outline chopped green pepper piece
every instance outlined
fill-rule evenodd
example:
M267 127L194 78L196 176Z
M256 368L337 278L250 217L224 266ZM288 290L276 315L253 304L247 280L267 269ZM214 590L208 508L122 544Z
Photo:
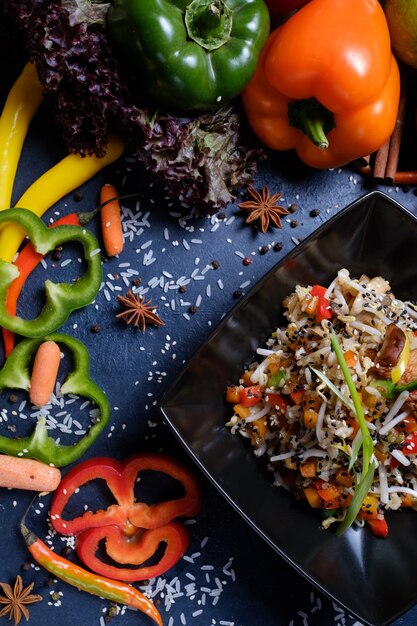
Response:
M277 388L281 387L282 381L286 380L286 371L284 370L280 370L269 376L267 383L267 387L271 387Z
M48 340L65 345L72 352L74 360L74 369L67 377L60 390L64 394L75 394L88 398L96 404L100 411L100 417L77 443L70 445L59 445L47 433L45 418L40 417L33 432L29 437L11 438L0 435L0 452L16 456L35 458L40 461L60 467L70 464L80 458L93 443L104 429L110 417L110 406L106 396L101 388L91 379L89 368L90 361L88 352L84 344L74 338L64 334L55 333L43 338L23 340L13 349L0 373L0 393L7 389L18 389L29 390L30 384L30 373L29 368L32 356L36 351L40 344Z
M385 398L392 399L395 395L400 393L403 391L412 391L417 389L417 380L413 380L406 384L402 385L398 385L394 384L391 380L377 380L372 382L371 385L379 390Z
M8 223L15 223L22 227L29 237L36 251L41 254L45 254L66 242L75 241L82 245L87 265L85 273L73 284L62 283L58 284L49 280L45 281L45 303L39 315L30 321L18 316L10 315L7 310L7 297L8 289L18 275L18 270L14 264L1 260L0 250L0 325L9 330L26 337L38 338L53 332L63 324L74 310L84 307L93 301L100 287L102 276L101 261L98 241L92 233L79 226L64 225L49 229L40 218L27 209L17 208L0 211L0 225Z

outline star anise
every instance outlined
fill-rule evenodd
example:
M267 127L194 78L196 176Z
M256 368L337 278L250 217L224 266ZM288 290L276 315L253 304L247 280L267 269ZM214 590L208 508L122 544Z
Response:
M256 191L251 185L247 188L248 195L253 199L248 201L243 202L238 205L240 209L250 212L245 223L250 223L260 219L261 232L265 233L271 222L275 227L282 228L281 215L288 215L290 211L276 204L283 195L279 193L271 195L267 186L263 187L260 192Z
M158 307L151 304L151 299L146 301L143 297L128 290L125 296L118 296L118 300L125 310L115 316L121 318L128 324L132 323L136 326L139 326L142 332L144 332L147 325L162 326L165 324L154 311Z
M13 589L8 583L0 583L0 585L5 595L6 596L0 596L0 603L5 605L0 612L0 617L3 616L9 615L9 620L14 619L15 626L20 622L22 615L29 621L29 611L26 607L26 605L42 600L42 596L30 593L34 586L34 582L24 588L21 576L18 574Z

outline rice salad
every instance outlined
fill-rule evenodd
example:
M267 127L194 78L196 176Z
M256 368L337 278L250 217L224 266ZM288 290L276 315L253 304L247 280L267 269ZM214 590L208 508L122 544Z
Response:
M384 512L417 506L417 308L415 304L395 297L387 280L379 276L352 278L347 269L341 269L329 286L298 286L284 301L286 325L274 331L264 347L257 349L257 359L246 368L237 384L227 387L226 400L233 405L233 415L227 423L233 433L245 437L253 448L254 454L265 459L274 477L274 484L293 491L297 496L323 512L323 529L338 521L339 535L352 524L368 524L374 535L385 536L389 533Z

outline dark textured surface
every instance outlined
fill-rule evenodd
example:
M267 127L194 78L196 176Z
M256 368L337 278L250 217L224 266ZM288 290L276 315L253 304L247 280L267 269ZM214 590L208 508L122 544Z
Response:
M138 166L125 160L82 187L83 200L76 203L70 195L47 213L46 220L76 210L88 210L96 204L101 182L111 180L121 189L143 192L139 207L135 201L125 201L133 216L125 213L125 225L133 234L120 258L104 263L105 280L116 271L115 285L128 289L120 277L123 262L136 269L166 326L159 329L148 328L144 334L124 326L114 315L120 310L114 293L104 287L93 305L73 314L62 330L86 342L92 356L92 375L104 387L112 407L112 425L84 458L107 454L120 459L137 450L161 450L187 460L186 454L161 417L157 404L184 364L237 302L233 295L237 290L244 292L317 227L369 190L369 182L350 169L328 172L308 170L291 155L270 155L259 171L256 188L268 184L272 192L283 192L283 205L296 203L299 209L285 220L283 230L270 230L264 235L244 223L244 217L234 204L228 207L225 219L187 219L188 212L165 198L163 188L157 189ZM165 626L176 626L184 624L238 626L328 625L351 626L357 621L318 591L268 546L201 474L205 505L195 524L189 526L193 542L188 553L195 563L185 560L161 579L180 586L180 594L167 612L167 590L157 594ZM102 624L109 603L81 593L58 581L48 581L48 573L33 567L21 569L29 557L19 535L19 520L32 497L29 493L0 490L0 555L0 581L12 582L20 572L26 585L33 580L45 600L31 607L31 624L38 626L55 621L59 626ZM43 107L32 126L19 166L14 193L15 201L30 183L66 153L47 109ZM394 290L403 286L401 238L404 226L396 220L389 237L397 254L389 253ZM319 532L312 517L307 515L311 532L310 559L327 575L331 568L344 569L346 562L330 561L328 553L316 550L313 537ZM22 296L21 311L29 315L46 272L39 267ZM48 535L47 512L50 498L43 498L43 508L36 504L28 520L42 538ZM191 279L184 294L161 285L168 272L176 282L182 275L190 278L197 268L199 280ZM7 52L1 58L3 97L17 73ZM412 191L384 189L416 214L417 200ZM147 624L145 618L129 610L113 618L113 624ZM372 573L375 563L367 562L360 593L366 598L373 583ZM411 626L417 622L417 608L395 622L395 626ZM309 545L309 537L299 537L297 527L287 527L295 545ZM48 271L61 279L69 276L71 267L55 268L48 262ZM394 590L378 589L368 603L377 604ZM394 549L388 548L398 569L392 573L393 581L403 575ZM347 242L357 237L354 225L345 234ZM207 370L207 385L222 372ZM0 409L11 409L5 394L0 399ZM54 537L53 543L58 552L66 544ZM201 272L215 260L219 261L219 268ZM375 246L375 258L386 256L386 251ZM253 263L243 266L241 255L250 257ZM407 269L407 281L412 273L412 254ZM412 545L413 538L404 535L400 541ZM212 592L217 587L222 589L217 602ZM100 324L100 333L91 333L92 325ZM196 593L185 587L192 583L195 576ZM393 542L399 537L392 519ZM188 307L198 302L198 310L191 314ZM280 252L273 249L276 242L284 244ZM309 216L313 208L321 211L317 217ZM228 458L217 460L227 468ZM264 245L269 247L265 255L259 252ZM310 275L315 276L314 256ZM213 566L213 570L202 570L200 566ZM181 212L186 220L172 214ZM222 572L231 557L234 561ZM97 221L91 228L99 232Z

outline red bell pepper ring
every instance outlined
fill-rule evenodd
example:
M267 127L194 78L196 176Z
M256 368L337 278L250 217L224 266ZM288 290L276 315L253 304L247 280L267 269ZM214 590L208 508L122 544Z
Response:
M201 507L201 497L199 485L189 470L177 461L161 454L144 453L135 455L122 462L106 457L100 457L80 463L67 473L55 492L50 511L51 522L55 530L65 535L77 535L76 549L79 556L86 566L102 575L131 582L160 575L169 569L183 556L189 545L189 536L187 530L176 518L196 515ZM184 493L182 497L150 505L136 501L134 490L138 474L143 471L163 472L182 484ZM67 504L76 491L85 484L98 479L104 480L117 503L95 512L88 511L72 519L65 519L62 514ZM133 568L122 568L100 561L96 555L99 542L106 539L106 550L113 560L123 565L129 564L134 565L142 564L154 554L161 542L166 544L165 553L156 565Z
M326 319L331 319L332 313L330 306L330 300L325 296L326 292L326 288L319 285L314 285L310 291L310 295L318 297L318 304L316 310L316 320L319 324L320 322Z
M189 533L182 523L174 521L159 528L151 530L137 529L137 535L126 537L118 526L107 526L89 529L78 534L76 542L76 552L81 561L94 572L107 577L126 582L133 582L159 576L173 567L188 549L190 541ZM97 555L99 544L104 539L106 543L106 553L114 561L123 565L138 565L141 567L120 567L103 562ZM153 556L162 542L166 545L165 552L157 564L142 566L142 564Z

